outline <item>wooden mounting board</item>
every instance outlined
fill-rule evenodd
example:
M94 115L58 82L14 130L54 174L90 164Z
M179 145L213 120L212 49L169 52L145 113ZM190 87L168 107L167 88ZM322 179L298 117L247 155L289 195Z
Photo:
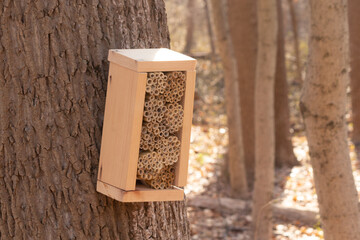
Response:
M111 198L121 202L142 202L165 201L184 201L184 193L183 189L175 187L171 189L158 190L150 188L140 184L137 184L135 190L125 191L123 190L98 180L97 183L97 191Z

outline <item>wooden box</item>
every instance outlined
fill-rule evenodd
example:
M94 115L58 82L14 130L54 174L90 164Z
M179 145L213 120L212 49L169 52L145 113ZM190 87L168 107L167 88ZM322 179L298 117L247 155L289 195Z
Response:
M195 73L196 60L184 55L165 48L159 49L132 49L110 50L108 58L110 64L102 138L97 187L97 191L119 201L124 202L171 201L183 200L183 188L187 180L188 162L195 82ZM145 173L138 165L138 160L143 166L142 159L149 165L145 157L139 160L143 155L150 156L154 170ZM162 127L161 134L158 129L156 133L163 136L151 135L151 144L145 141L147 127L155 132L155 124L157 128ZM147 116L148 112L144 110L150 103L156 105L158 114L152 112L151 119ZM165 183L160 183L162 178L157 175L160 170L163 175L166 167L168 176ZM171 143L174 148L166 147L169 142L165 136L175 135L172 139L176 143ZM142 148L152 148L151 153L139 148L142 140ZM159 187L167 185L167 189L154 189L150 186ZM168 166L170 159L177 159L176 163ZM169 86L178 86L182 80L184 84L178 89ZM142 183L136 179L140 176L143 177ZM156 86L153 82L156 78ZM179 110L173 110L174 106ZM177 116L171 116L172 112ZM148 180L153 176L154 180ZM167 100L175 103L168 103ZM172 126L172 122L177 123Z

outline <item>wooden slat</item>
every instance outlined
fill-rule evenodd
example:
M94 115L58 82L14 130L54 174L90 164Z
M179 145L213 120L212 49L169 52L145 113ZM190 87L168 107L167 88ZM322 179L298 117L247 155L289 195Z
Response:
M120 66L116 64L110 63L109 79L108 83L103 130L98 179L119 188L126 190L134 190L136 181L136 172L139 149L142 117L145 95L146 77L145 73L140 74Z
M156 62L139 62L138 65L138 71L141 72L145 72L164 71L169 71L169 69L173 69L171 71L195 70L196 65L196 61L192 61L176 61Z
M152 189L142 185L137 185L135 190L129 191L125 191L121 189L115 187L111 185L98 180L97 183L97 191L109 197L121 202L142 202L165 201L184 201L184 196L183 189L178 188L174 187L172 189L158 190Z
M112 62L138 72L170 71L182 71L184 70L191 71L195 70L196 64L196 60L183 54L164 48L158 49L115 49L109 51L108 60Z
M139 152L141 136L142 123L145 98L145 92L147 76L147 73L137 73L137 87L134 108L134 115L131 136L131 140L130 153L128 173L127 181L127 185L133 189L133 186L136 184L137 166L139 156ZM131 188L124 188L125 191Z
M175 182L175 186L182 187L186 185L187 181L188 167L188 163L190 143L190 138L192 121L193 111L194 94L195 88L195 81L196 71L186 71L186 87L185 91L184 110L184 120L182 129L180 137L181 141L180 158L176 165Z

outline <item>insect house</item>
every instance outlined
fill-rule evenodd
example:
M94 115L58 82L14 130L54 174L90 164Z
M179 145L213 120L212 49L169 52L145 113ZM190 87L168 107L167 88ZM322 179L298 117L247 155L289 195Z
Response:
M110 64L103 129L97 185L97 191L114 199L123 202L174 201L184 199L183 188L187 180L188 162L195 82L195 72L196 60L187 56L165 48L159 49L132 49L110 50L108 58Z

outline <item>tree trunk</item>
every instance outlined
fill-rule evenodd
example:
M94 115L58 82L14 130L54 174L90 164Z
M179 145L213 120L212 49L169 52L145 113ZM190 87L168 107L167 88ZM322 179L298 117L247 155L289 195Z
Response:
M293 1L295 0L288 0L289 10L291 20L291 24L293 33L293 45L295 57L296 73L296 78L295 83L296 81L299 85L300 84L303 82L302 79L302 72L301 63L299 46L298 27L296 14ZM280 5L281 7L281 2Z
M211 7L216 37L217 45L223 64L225 79L225 85L226 107L228 123L229 143L229 148L228 152L229 156L228 165L227 163L231 187L233 195L237 197L246 197L248 193L247 187L243 147L240 111L238 87L236 63L232 44L229 33L228 23L225 17L224 0L211 0Z
M360 239L360 221L358 209L358 195L354 183L347 141L346 112L346 89L348 82L348 33L346 0L329 0L325 1L310 1L311 15L311 35L309 43L310 54L308 68L307 79L304 83L303 93L300 105L306 128L306 132L314 175L315 184L325 239L330 240L352 239L353 240Z
M256 60L257 42L256 5L256 1L252 0L228 0L229 9L229 13L228 15L231 37L234 44L234 51L236 59L238 72L238 80L240 99L241 117L244 148L244 152L246 171L249 188L252 189L254 184L255 162L255 156L254 147L255 141L254 118L254 103Z
M278 26L277 54L276 63L275 88L275 162L276 166L280 167L285 166L293 166L298 164L297 160L294 154L291 139L289 117L290 119L288 100L288 86L287 79L286 75L284 42L283 19L282 11L281 0L277 0Z
M278 27L277 10L277 0L257 0L257 7L258 31L258 46L255 85L255 177L255 181L253 199L252 228L255 240L263 240L270 239L272 235L272 225L271 223L272 215L271 202L273 193L274 177L275 138L275 129L274 92L276 64Z
M353 0L349 0L349 7L348 11L349 17L350 48L350 60L351 66L350 79L351 93L352 111L353 127L352 140L356 150L358 159L360 162L360 33L359 24L360 18L359 14L360 10L360 5L359 1Z
M194 21L194 12L195 0L188 0L187 9L186 14L187 12L187 20L186 33L185 46L183 50L184 53L190 53L191 51L193 41L194 29L195 22Z
M229 20L232 40L234 43L234 50L237 63L240 98L242 127L243 132L245 161L248 185L250 189L253 189L255 168L255 150L254 107L256 61L257 43L256 1L248 0L228 0L229 4ZM296 160L292 149L291 136L289 132L290 126L287 94L288 94L286 78L286 72L284 56L284 43L283 32L278 35L282 36L277 45L282 48L278 50L280 55L277 60L275 104L276 112L276 124L275 128L276 136L276 162L277 166L291 166L295 164ZM279 16L279 24L282 24L282 16Z
M206 22L209 38L210 45L211 49L211 56L213 59L216 53L215 45L214 41L214 37L211 20L210 11L209 7L208 0L204 0L204 9L206 16Z
M0 202L1 208L0 231L0 239L189 239L189 229L184 202L169 202L122 204L96 192L95 188L97 175L106 90L108 64L107 59L108 48L144 48L169 46L169 35L166 23L165 7L162 0L143 1L127 0L108 1L104 0L87 2L70 1L41 0L37 1L0 1L0 60L0 141Z

